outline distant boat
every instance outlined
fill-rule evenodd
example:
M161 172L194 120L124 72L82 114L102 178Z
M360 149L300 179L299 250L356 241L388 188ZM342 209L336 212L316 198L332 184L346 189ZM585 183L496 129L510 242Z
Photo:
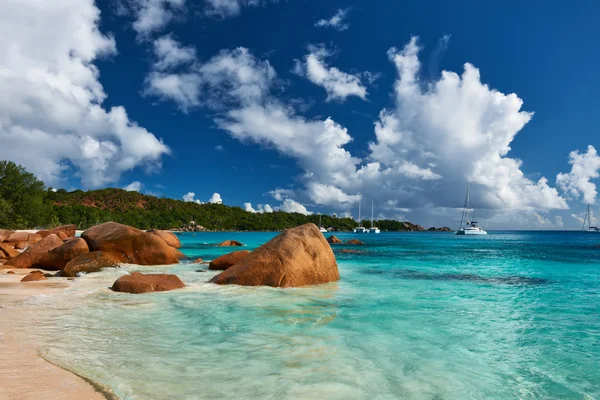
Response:
M319 228L320 232L324 233L328 232L327 229L323 228L321 220L321 216L319 213Z
M373 200L372 202L372 211L371 222L371 226L369 230L369 233L373 233L377 234L380 233L380 229L374 226L373 208Z
M359 226L353 229L353 232L356 233L368 233L369 231L368 229L362 226L361 213L361 203L362 199L359 199L359 212L358 216Z
M591 221L592 217L591 215L590 204L588 204L586 216L583 223L582 227L582 231L594 233L600 233L600 228L595 226L591 226ZM586 231L585 226L586 221L588 224L588 228Z
M477 225L477 221L470 221L469 218L470 187L468 183L466 197L462 215L460 228L454 233L457 235L485 235L488 233Z

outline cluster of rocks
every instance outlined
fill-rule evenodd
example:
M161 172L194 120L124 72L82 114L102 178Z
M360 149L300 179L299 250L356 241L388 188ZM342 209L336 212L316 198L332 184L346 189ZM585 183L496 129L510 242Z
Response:
M338 238L334 235L330 236L325 240L330 244L344 244L341 239ZM361 241L357 239L353 238L345 242L345 244L352 245L363 245L365 244Z
M435 228L437 227L432 227L428 229L427 230L427 231L432 232L450 232L454 231L450 228L448 227L443 227Z
M186 224L181 227L173 229L173 231L182 232L202 232L207 231L207 229L200 225L196 224L196 222L195 221L191 221L187 224Z
M60 227L50 231L41 231L34 234L25 234L8 231L0 231L0 248L4 258L4 268L35 268L59 270L61 275L71 277L84 273L96 272L104 268L117 266L123 263L143 265L161 265L177 263L184 255L178 250L180 243L176 235L168 231L149 230L145 232L132 227L112 222L108 222L91 228L83 232L80 238L75 237L75 226ZM294 287L326 283L339 280L339 272L333 251L315 224L310 223L287 230L253 251L243 250L224 255L211 261L208 269L224 271L209 281L218 284L234 284L250 286ZM112 290L130 293L139 293L177 289L185 286L177 276L168 274L144 274L136 272L123 276L113 283ZM21 281L26 282L46 279L46 275L39 271L33 271ZM217 246L243 246L239 241L224 241ZM15 243L25 242L23 251L15 250Z

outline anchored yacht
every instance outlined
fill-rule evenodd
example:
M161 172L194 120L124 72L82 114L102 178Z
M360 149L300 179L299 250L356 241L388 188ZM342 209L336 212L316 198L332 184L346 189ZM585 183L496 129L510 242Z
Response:
M368 231L368 233L373 233L377 234L380 233L380 229L374 226L373 201L372 202L372 208L371 223L370 228Z
M468 184L466 197L462 215L460 228L454 233L457 235L485 235L488 233L477 225L477 221L473 220L469 220L469 212L470 192L470 188Z
M594 233L600 233L600 227L594 226L591 225L592 217L591 215L590 204L588 204L586 216L583 223L582 227L582 231ZM588 226L587 231L585 228L586 221Z
M361 203L362 199L359 199L359 211L358 218L359 226L353 229L353 232L356 233L368 233L369 231L368 229L362 226L361 213Z

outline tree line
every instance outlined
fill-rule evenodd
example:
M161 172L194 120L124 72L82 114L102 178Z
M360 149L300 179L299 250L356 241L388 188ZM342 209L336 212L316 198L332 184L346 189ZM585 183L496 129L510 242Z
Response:
M255 231L282 230L310 222L319 224L319 215L305 215L297 213L276 212L270 213L254 213L248 212L239 207L216 204L200 204L167 198L160 198L115 188L85 191L77 190L69 192L63 189L45 188L45 184L21 166L9 161L0 161L0 228L15 229L28 229L47 228L67 224L75 224L80 229L85 229L100 223L113 221L143 229L177 229L193 221L209 230L232 230ZM340 230L350 230L358 225L352 218L339 218L322 214L322 225ZM396 231L415 230L423 230L419 225L391 220L379 220L376 225L382 230ZM365 219L363 226L369 226Z

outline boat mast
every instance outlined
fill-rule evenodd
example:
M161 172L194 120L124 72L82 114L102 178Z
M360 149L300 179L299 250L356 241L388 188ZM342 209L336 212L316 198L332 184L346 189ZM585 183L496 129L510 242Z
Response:
M588 202L588 205L586 215L584 218L582 226L582 231L586 230L585 229L585 225L586 219L588 222L588 230L589 230L591 218L590 217L590 205Z
M591 230L591 212L590 205L588 202L588 230Z
M374 225L373 222L374 218L373 213L374 206L373 205L373 199L372 201L372 208L371 223L371 227L372 229Z
M363 226L362 225L361 216L361 203L362 199L360 196L359 201L359 212L358 217L359 227Z

